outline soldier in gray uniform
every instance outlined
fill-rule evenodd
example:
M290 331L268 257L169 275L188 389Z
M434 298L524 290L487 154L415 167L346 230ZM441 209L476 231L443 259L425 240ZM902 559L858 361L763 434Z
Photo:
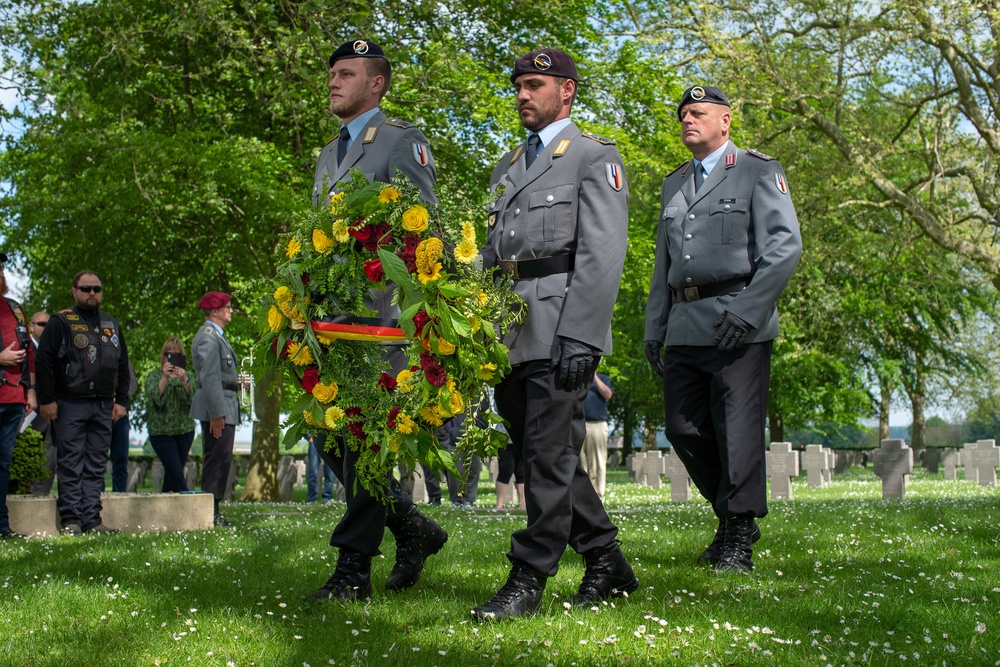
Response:
M572 603L581 607L636 590L638 583L616 540L618 529L613 525L579 460L585 434L584 402L599 357L612 353L610 324L626 253L628 191L621 157L611 141L580 131L569 118L578 78L574 61L562 51L547 48L527 53L516 61L512 75L521 123L529 132L528 140L503 157L493 172L490 186L498 197L488 217L488 246L482 250L485 267L499 265L528 305L526 320L504 335L513 371L494 389L498 412L507 420L515 455L524 462L527 527L512 534L509 554L512 568L506 584L485 604L472 610L473 618L484 620L518 616L539 609L547 577L554 575L567 544L583 556L587 570Z
M359 169L370 181L388 182L401 171L420 189L426 202L437 203L433 190L436 174L428 140L418 128L403 121L387 119L378 106L391 84L391 66L380 46L361 38L341 45L330 57L330 110L343 121L339 136L321 151L315 173L313 201L316 206L325 205L341 180L347 179L351 168ZM310 595L309 599L347 601L365 598L371 594L371 559L380 554L379 546L387 526L396 539L396 562L386 581L386 589L398 592L414 585L421 575L425 559L441 550L449 536L440 526L419 512L394 477L390 476L387 502L378 500L359 484L355 484L358 455L338 435L336 444L327 450L325 432L318 433L314 445L346 490L347 510L331 536L330 545L339 548L337 567L324 585ZM365 304L381 318L398 318L400 310L391 303L392 287L384 291L371 291ZM407 366L406 355L397 347L387 346L386 358L396 373Z
M678 107L683 142L695 157L670 173L663 183L653 278L648 299L645 329L646 355L655 371L664 378L666 434L702 495L711 503L720 523L715 538L699 559L720 571L752 571L752 545L761 535L755 519L767 514L764 434L773 339L778 336L778 317L775 303L791 277L802 250L797 219L781 164L764 154L737 148L729 139L730 109L728 100L718 88L695 86L685 92Z
M225 293L209 291L197 302L207 319L194 338L192 345L192 356L197 386L188 416L201 422L203 448L202 490L213 494L215 507L214 516L215 525L227 526L232 525L219 513L219 504L224 498L229 475L232 464L235 429L240 422L238 373L240 361L224 334L224 327L231 321L232 313L231 296Z

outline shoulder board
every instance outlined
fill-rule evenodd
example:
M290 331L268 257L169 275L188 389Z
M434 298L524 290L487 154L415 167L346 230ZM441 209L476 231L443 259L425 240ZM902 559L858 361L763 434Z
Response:
M404 129L408 129L416 126L405 121L400 120L396 119L386 119L385 124Z
M210 326L206 326L202 333L203 333L207 335L212 335L216 333L216 331L214 327Z
M517 160L521 153L524 147L523 143L507 154L511 156L508 163L513 164Z
M775 158L753 149L747 149L746 152L750 155L759 159L766 161L773 161L777 158Z
M590 132L582 132L582 136L602 144L605 145L615 145L615 142L611 140L595 134Z
M689 162L684 162L669 173L665 178L668 178L681 169L689 164Z

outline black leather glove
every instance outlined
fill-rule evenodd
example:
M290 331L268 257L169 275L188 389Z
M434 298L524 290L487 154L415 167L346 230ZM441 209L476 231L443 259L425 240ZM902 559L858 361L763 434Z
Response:
M747 322L725 310L714 325L718 330L714 338L719 350L725 352L731 352L743 345L748 337L753 327Z
M552 360L552 368L556 373L556 388L573 391L582 387L592 375L595 364L594 363L597 352L588 345L576 340L560 336Z
M647 359L655 373L662 378L664 371L662 360L662 345L659 341L653 340L647 340L645 343L645 352Z

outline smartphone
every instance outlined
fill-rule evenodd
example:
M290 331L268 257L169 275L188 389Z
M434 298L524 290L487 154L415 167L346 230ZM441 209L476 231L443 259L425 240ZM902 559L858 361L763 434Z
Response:
M182 369L186 369L186 356L182 353L167 353L167 361L174 366Z

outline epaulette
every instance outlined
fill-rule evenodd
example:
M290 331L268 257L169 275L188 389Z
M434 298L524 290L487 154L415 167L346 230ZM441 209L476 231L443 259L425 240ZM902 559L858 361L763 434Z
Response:
M615 145L615 142L611 140L595 134L590 132L582 132L582 136L595 141L604 145Z
M750 155L762 160L767 161L773 161L777 159L760 152L753 149L747 149L746 152Z
M404 129L408 129L416 126L405 121L400 120L396 119L388 119L384 122L388 125Z
M688 162L684 162L669 173L665 178L668 178L678 171L690 163Z

